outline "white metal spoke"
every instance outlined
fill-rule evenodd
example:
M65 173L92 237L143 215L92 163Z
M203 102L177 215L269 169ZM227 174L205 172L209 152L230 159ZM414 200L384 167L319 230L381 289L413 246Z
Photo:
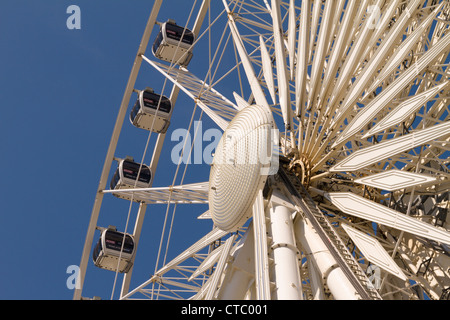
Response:
M338 164L329 170L333 171L353 171L387 158L399 153L416 147L442 137L449 139L450 131L450 122L447 122L400 137L392 139L376 145L354 152L344 160L338 163Z
M257 293L256 298L259 300L270 300L270 288L269 267L267 243L267 239L266 216L264 210L264 201L262 191L260 191L257 196L253 208L253 220L254 226L253 226L255 246L255 284Z
M371 201L356 195L348 193L330 193L328 196L333 204L337 206L343 212L397 229L448 244L450 243L450 232L444 231L432 226L427 223L420 221L399 213L380 204L375 203Z
M277 69L278 90L280 106L282 111L284 122L288 130L291 128L291 111L290 96L288 84L288 75L286 61L284 40L283 40L281 32L281 20L280 7L279 0L272 0L272 5L273 33L275 45L276 71Z
M405 281L407 280L406 276L403 272L397 265L395 261L391 258L387 252L382 246L376 239L372 238L366 234L348 226L343 223L343 227L348 234L351 238L361 250L364 255L368 260L372 262L394 275Z
M103 193L110 193L118 195L125 194L130 197L133 196L133 200L139 202L144 202L149 204L154 203L208 203L208 182L204 183L199 183L177 186L163 187L141 188L110 190L104 190Z

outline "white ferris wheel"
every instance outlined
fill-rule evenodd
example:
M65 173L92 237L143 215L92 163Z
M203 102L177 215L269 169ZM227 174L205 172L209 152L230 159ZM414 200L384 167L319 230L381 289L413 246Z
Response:
M171 1L155 0L129 78L103 168L80 263L79 287L75 290L74 299L81 299L88 264L123 275L120 299L280 299L317 300L340 299L450 299L449 167L450 113L450 2L446 0L346 0L328 1L306 0L200 0L183 2L186 14L184 21L159 14L162 7L174 5ZM223 133L211 164L203 167L209 172L209 181L152 186L153 177L158 175L165 136L177 114L176 100L181 95L191 98L193 108L212 120ZM202 219L212 219L211 229L192 243L181 243L185 247L172 259L158 258L159 265L142 284L131 288L130 283L140 237L146 232L143 221L146 209L162 204L170 205L185 204ZM145 147L151 154L151 162L146 164L135 158L121 158L115 153L122 126L136 126L156 138L153 151L149 142ZM133 231L97 225L104 196L139 205ZM149 66L171 91L167 95L159 88L135 88L138 71ZM200 55L204 58L202 71L194 61ZM208 205L207 212L197 212L198 203ZM192 152L187 144L183 152ZM170 229L170 217L164 227Z

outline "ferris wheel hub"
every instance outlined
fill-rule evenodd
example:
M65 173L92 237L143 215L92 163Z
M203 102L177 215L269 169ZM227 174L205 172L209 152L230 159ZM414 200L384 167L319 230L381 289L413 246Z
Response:
M304 187L306 188L309 186L311 175L311 166L309 160L306 156L297 154L290 162L288 168L288 170L292 171L300 180Z
M267 107L252 105L241 110L229 124L217 146L210 172L209 187L209 209L215 225L225 231L234 231L245 223L252 215L252 207L258 191L263 188L273 163L272 152L275 144L273 131L275 127L271 110Z

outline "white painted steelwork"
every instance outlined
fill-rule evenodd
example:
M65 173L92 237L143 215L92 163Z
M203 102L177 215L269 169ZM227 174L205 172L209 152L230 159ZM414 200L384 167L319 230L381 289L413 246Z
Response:
M338 300L357 300L359 297L356 290L338 266L336 261L331 254L323 242L312 227L307 224L305 220L301 219L295 223L297 241L305 251L306 257L312 260L317 267L321 278L322 284L326 284L331 292L334 298Z
M389 255L388 253L376 239L371 237L366 234L351 227L347 225L343 224L342 226L347 233L350 237L360 249L366 259L380 267L404 281L408 280L406 276L396 263Z
M427 184L431 183L436 181L436 178L431 176L420 174L403 171L394 169L365 177L364 178L356 179L355 182L384 190L393 191L410 187L415 186Z
M292 210L276 202L272 202L272 207L270 208L269 215L271 224L272 240L271 250L273 250L273 258L276 263L274 267L274 277L276 288L274 291L274 298L281 300L302 300L303 298L301 281L298 264L297 249L292 218L293 214ZM274 194L278 193L275 189Z
M140 203L133 234L137 246L141 232L147 232L143 223L147 206L151 205L155 216L164 216L160 245L150 278L130 291L132 268L124 275L120 297L124 299L418 299L446 299L450 296L449 219L450 139L449 2L420 0L332 1L256 0L188 1L171 17L159 16L160 7L170 5L167 1L157 0L154 4L129 79L108 150L96 195L80 264L80 286L73 297L80 300L102 200L121 201L110 194L127 196ZM149 168L155 176L176 166L174 178L164 186L106 190L106 183L116 151L124 117L134 88L142 61L146 62L155 75L173 86L169 99L175 105L179 94L193 102L173 111L171 122L181 123L192 109L191 124L198 109L225 133L215 153L215 164L195 168L211 173L209 181L183 181L191 173L168 161L159 161L164 148L165 132L158 132ZM158 36L152 29L156 22L171 18L195 35L195 41L183 50L193 54L188 66L175 54L161 62L146 57L147 44ZM279 151L284 171L260 171L261 165L252 161L257 158L270 129L279 129ZM175 210L183 210L179 204L209 205L192 215L192 205L183 214L200 224L211 223L198 239L192 239L192 227L176 233ZM283 172L298 178L288 182L280 178ZM158 211L156 204L166 204L165 214ZM149 136L142 160L153 141ZM137 253L145 255L156 247L153 242L151 248ZM186 248L175 254L168 249L181 247ZM176 183L179 172L183 172L181 183ZM373 264L381 266L373 273Z
M388 226L392 228L404 231L423 237L447 244L450 244L450 232L441 229L433 226L428 223L410 217L387 207L351 193L330 193L328 196L333 204L339 208L342 212Z

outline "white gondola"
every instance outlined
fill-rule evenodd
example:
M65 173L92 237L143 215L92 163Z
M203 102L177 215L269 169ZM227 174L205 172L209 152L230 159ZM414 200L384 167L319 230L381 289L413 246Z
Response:
M159 33L152 46L152 51L155 57L164 61L177 63L182 66L187 66L191 60L193 55L190 49L195 40L195 34L190 30L177 25L174 21L169 19L167 22L161 24Z
M110 185L111 190L127 189L134 188L147 188L151 186L152 178L152 173L150 169L147 165L143 164L136 163L131 157L128 157L119 161L119 164L111 180ZM129 200L131 199L131 195L124 193L114 193L115 196L120 198Z
M127 273L133 265L133 260L135 253L135 248L136 248L134 239L132 235L118 232L115 227L110 227L107 229L103 229L99 240L93 251L92 257L95 265L100 268L113 271L117 270L121 273ZM118 264L119 257L120 258L119 267Z
M139 92L138 98L130 113L130 120L133 125L140 128L158 133L165 133L169 127L172 110L172 104L169 98L156 94L151 88L147 88L144 90Z

